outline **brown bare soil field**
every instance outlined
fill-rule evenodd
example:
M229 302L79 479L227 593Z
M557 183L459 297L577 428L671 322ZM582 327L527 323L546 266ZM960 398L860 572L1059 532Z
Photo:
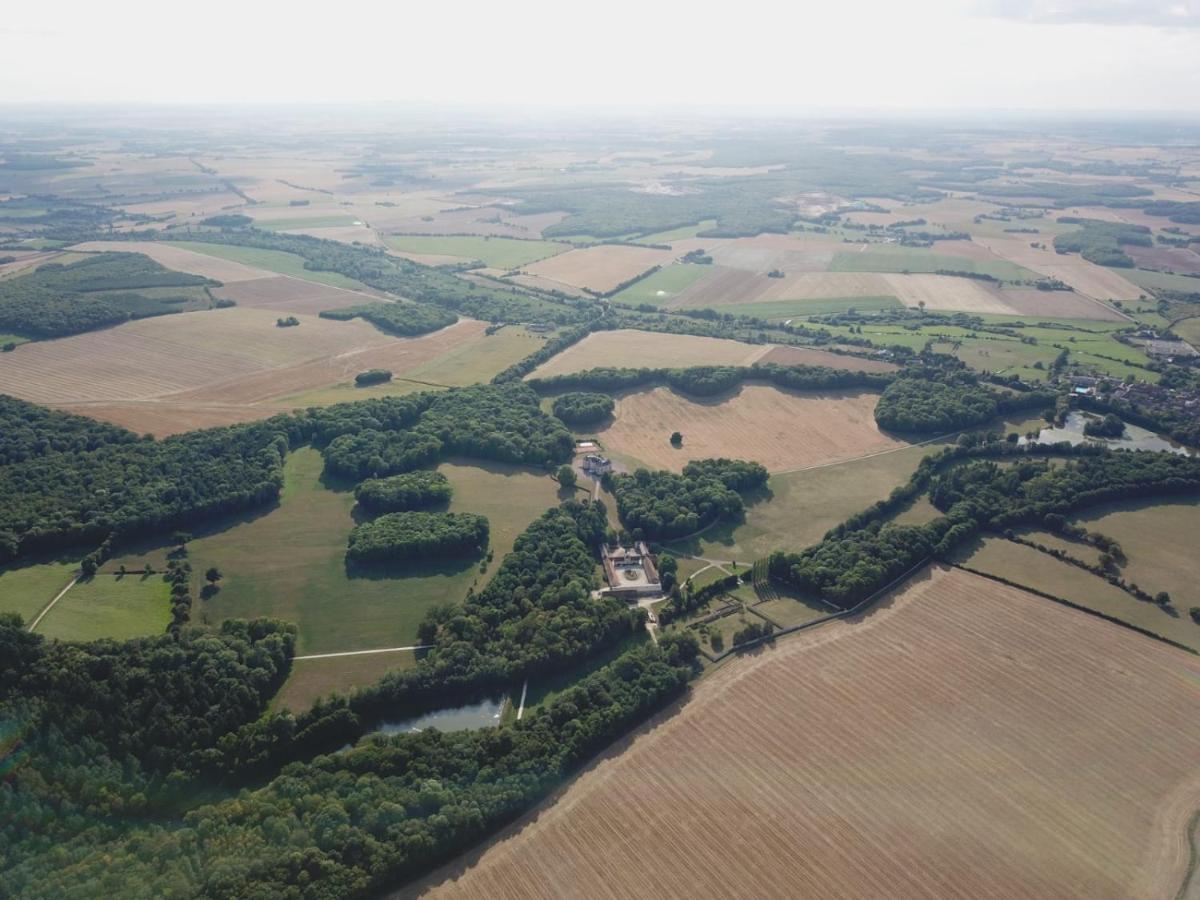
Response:
M1076 255L1059 255L1051 249L1043 250L1030 247L1027 241L1009 238L999 238L980 236L978 240L1002 258L1050 277L1057 278L1070 285L1080 293L1098 300L1135 300L1145 292L1113 270L1089 262Z
M798 365L821 366L852 371L879 372L888 372L898 370L898 365L881 360L860 358L818 349L788 346L775 346L755 362L792 366Z
M105 252L120 251L142 253L169 269L215 279L226 284L233 282L264 278L276 274L239 263L214 257L155 241L125 241L119 242L91 241L77 245L71 249L80 251Z
M528 377L537 378L579 371L602 366L667 368L703 365L750 365L768 352L773 345L753 345L727 339L668 334L623 329L593 333L541 365Z
M213 289L215 296L232 299L242 307L315 315L322 311L373 302L377 302L378 298L367 293L338 288L287 276L278 275L237 282Z
M1052 318L1066 318L1099 321L1122 321L1126 318L1112 307L1074 292L1058 291L1041 291L1034 289L1001 289L989 286L989 290L995 295L1015 314L1025 316L1038 316Z
M1192 275L1200 275L1200 255L1193 250L1182 248L1171 248L1158 246L1151 248L1132 246L1125 246L1125 250L1134 260L1139 267L1173 272L1177 274Z
M641 274L656 265L664 265L672 261L676 254L672 251L621 245L598 245L582 249L571 250L525 266L522 270L531 275L601 293L613 290L620 284Z
M763 384L745 384L725 398L699 400L687 398L664 387L627 394L619 398L610 424L593 432L606 450L630 464L643 464L651 468L678 471L690 460L723 457L758 461L771 471L785 471L847 460L906 445L880 431L872 416L879 395L863 392L794 393ZM669 443L669 435L678 429L683 435L683 445L677 449Z
M670 708L596 760L558 795L481 847L400 894L463 898L792 897L1119 898L1173 898L1187 869L1186 824L1200 802L1200 659L1099 619L959 570L936 568L924 572L858 619L832 622L725 665L696 686L690 698Z

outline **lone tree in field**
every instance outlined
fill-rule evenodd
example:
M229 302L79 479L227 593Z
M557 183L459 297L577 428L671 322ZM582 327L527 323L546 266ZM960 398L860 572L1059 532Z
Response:
M670 442L673 446L678 447L682 445L683 441L683 435L678 431L674 431L670 437Z
M575 470L569 465L564 464L557 470L556 479L563 488L568 489L572 489L576 486L577 478Z
M217 567L214 566L207 569L205 574L205 578L209 583L214 584L222 578L222 574Z

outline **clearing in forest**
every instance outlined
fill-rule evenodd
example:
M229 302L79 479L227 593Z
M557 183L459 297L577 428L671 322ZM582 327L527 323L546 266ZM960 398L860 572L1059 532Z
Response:
M631 464L679 472L689 460L725 457L757 461L772 471L789 470L854 458L908 445L880 431L873 418L878 394L853 391L798 393L762 384L744 384L726 397L700 400L689 398L663 387L629 393L618 398L611 422L594 433L606 451ZM674 430L683 433L682 446L674 447L669 439Z
M90 641L104 638L122 640L165 633L171 619L171 602L169 586L160 574L145 575L134 573L125 575L100 574L77 582L54 605L38 625L37 632L47 637L70 641Z
M1174 896L1189 864L1185 828L1200 802L1200 659L1112 624L957 569L933 568L918 575L867 614L816 628L723 666L695 688L690 699L667 710L601 757L554 798L488 843L405 893L468 898L579 896L642 894L676 898L780 894L832 898L945 896L1129 898Z

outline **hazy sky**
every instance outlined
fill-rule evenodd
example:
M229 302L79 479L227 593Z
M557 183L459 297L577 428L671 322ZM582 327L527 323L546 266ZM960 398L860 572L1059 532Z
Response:
M1200 0L820 0L725 0L606 0L583 3L572 0L429 0L422 2L211 0L193 4L135 0L60 0L54 3L13 2L0 17L0 101L132 102L347 101L494 103L547 106L688 106L722 108L824 110L987 109L1200 111Z

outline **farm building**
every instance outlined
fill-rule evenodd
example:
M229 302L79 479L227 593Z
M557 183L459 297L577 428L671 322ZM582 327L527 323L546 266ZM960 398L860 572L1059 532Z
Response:
M587 474L593 476L601 476L612 471L613 467L610 460L598 454L587 454L584 458L582 465L583 471Z
M640 541L629 547L619 546L613 547L604 546L601 550L605 575L610 587L606 593L618 596L636 596L662 593L662 589L659 577L651 554L646 544Z

